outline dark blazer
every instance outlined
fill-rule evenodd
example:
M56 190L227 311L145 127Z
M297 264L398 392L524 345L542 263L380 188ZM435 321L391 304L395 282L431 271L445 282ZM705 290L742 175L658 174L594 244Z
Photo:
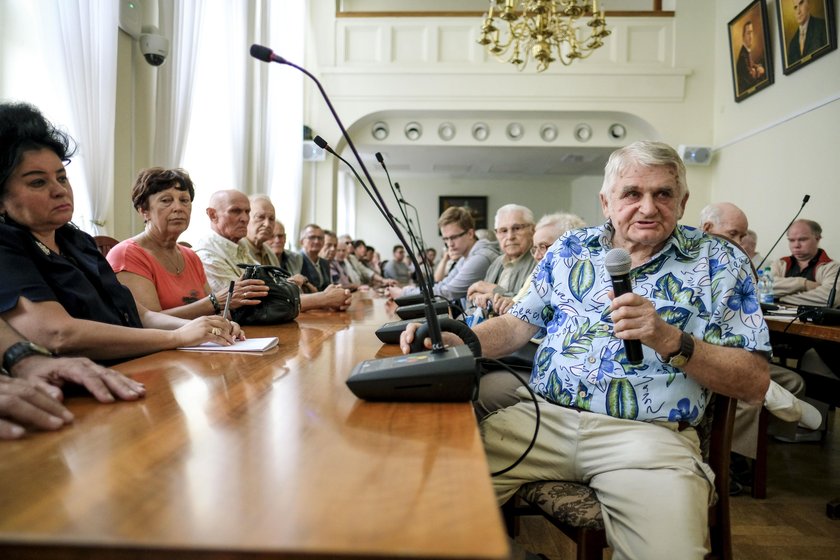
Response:
M736 71L738 86L738 94L742 93L759 82L762 78L753 78L750 73L750 68L753 64L748 50L742 46L739 53L736 65Z
M331 282L331 276L328 262L324 259L319 258L317 263L318 271L306 255L303 255L301 274L307 278L311 284L315 286L318 291L323 291Z
M788 46L787 59L788 65L796 64L803 57L812 53L822 47L828 44L827 33L826 20L818 17L810 16L807 27L806 35L804 43L804 48L800 50L800 30L798 26Z

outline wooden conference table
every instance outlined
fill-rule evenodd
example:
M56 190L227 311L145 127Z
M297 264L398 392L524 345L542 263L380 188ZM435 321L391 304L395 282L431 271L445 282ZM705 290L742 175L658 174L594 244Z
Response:
M226 559L241 558L504 558L509 551L473 412L469 403L443 404L368 403L357 399L344 385L351 370L359 360L396 353L396 347L383 347L373 332L390 318L393 304L359 293L346 313L309 312L288 325L246 328L249 337L278 335L281 346L262 355L166 351L124 363L115 368L145 383L148 393L144 400L106 405L83 395L67 399L76 423L58 432L32 434L20 441L0 442L0 558L108 558Z

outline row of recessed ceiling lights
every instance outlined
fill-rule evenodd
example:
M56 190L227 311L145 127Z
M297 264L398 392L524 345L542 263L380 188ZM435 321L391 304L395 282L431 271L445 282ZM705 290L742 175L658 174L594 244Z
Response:
M574 126L573 137L580 142L586 142L592 138L593 130L589 124L581 123ZM409 140L414 141L418 140L423 134L423 127L419 122L413 121L406 124L404 130L405 137ZM485 141L490 135L490 126L483 122L478 122L472 125L471 132L473 138L478 141ZM451 122L443 122L438 127L438 135L442 141L451 141L456 135L457 131L455 125ZM376 140L383 141L389 136L390 130L388 124L382 121L377 121L372 125L371 134ZM506 126L505 133L510 140L520 140L524 135L525 129L524 125L518 122L511 122ZM556 125L549 123L541 125L539 133L541 138L546 142L552 142L557 139L559 133ZM624 125L617 123L610 125L607 132L611 139L620 140L626 136L626 129Z

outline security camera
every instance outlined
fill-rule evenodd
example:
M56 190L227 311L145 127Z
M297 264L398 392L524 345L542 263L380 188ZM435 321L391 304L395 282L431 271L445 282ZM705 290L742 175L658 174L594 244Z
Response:
M164 63L169 53L169 40L160 34L155 26L144 26L143 31L139 38L140 50L148 64L155 66L159 66Z

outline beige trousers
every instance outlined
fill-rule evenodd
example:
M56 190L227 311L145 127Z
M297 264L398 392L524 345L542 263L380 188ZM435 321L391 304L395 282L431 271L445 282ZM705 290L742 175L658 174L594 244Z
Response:
M758 431L759 415L761 411L762 405L751 405L738 400L736 411L731 449L734 452L752 459L756 458L757 441L759 436ZM791 370L774 364L770 364L770 378L797 397L802 397L805 392L805 383L800 375ZM770 430L775 429L785 431L783 426L790 424L770 415ZM761 435L766 438L766 433Z
M676 422L653 423L625 420L553 405L538 397L541 415L539 435L534 447L516 468L492 480L500 504L505 503L524 483L540 480L567 480L587 483L594 489L601 503L608 541L613 550L613 559L681 559L704 558L708 532L708 506L713 490L714 473L701 459L697 434L692 427L679 432ZM536 417L533 402L525 389L519 388L520 403L488 415L480 425L491 471L500 470L514 462L527 447L533 435Z

